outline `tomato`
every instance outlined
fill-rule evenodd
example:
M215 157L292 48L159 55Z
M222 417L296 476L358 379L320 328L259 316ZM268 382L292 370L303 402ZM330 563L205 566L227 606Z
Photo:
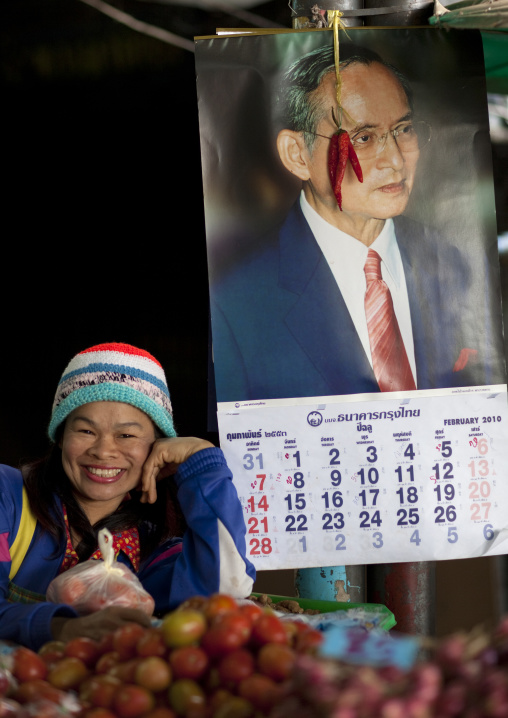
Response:
M58 591L58 602L73 605L78 602L87 590L86 584L77 576L67 577L67 579L60 584Z
M212 625L213 626L218 626L225 627L231 631L241 635L245 643L248 641L251 635L252 627L250 619L245 615L236 610L236 612L225 614L216 618Z
M120 657L117 651L110 651L103 654L98 660L95 666L95 673L100 674L109 672L112 667L120 662Z
M191 644L199 641L206 630L207 624L204 614L199 611L192 609L182 609L173 612L166 615L162 622L161 629L166 645L172 648Z
M171 669L167 662L160 657L155 656L145 658L141 659L137 666L134 676L135 683L144 687L153 692L158 692L165 689L170 685L172 678L172 674Z
M299 632L296 636L294 643L296 651L300 653L315 653L318 646L323 642L324 638L323 634L319 630L315 629L307 628L307 630Z
M37 700L44 699L54 703L59 704L65 696L65 692L56 688L46 681L41 679L35 679L20 684L16 690L14 696L17 701L22 704L36 702Z
M108 672L108 674L120 679L123 682L133 683L135 674L139 663L144 659L140 657L136 657L113 665Z
M155 608L155 602L152 596L145 592L138 595L138 608L149 616L152 616Z
M157 707L145 714L142 718L177 718L177 714L169 708L163 707Z
M113 631L109 631L109 632L103 635L98 641L98 647L100 655L102 655L113 650Z
M105 708L100 707L96 707L89 710L87 710L83 713L82 718L117 718L116 714L109 710Z
M214 715L216 710L225 702L232 697L233 694L229 691L223 688L218 688L207 696L207 704L209 705L212 715Z
M193 596L185 601L179 606L177 610L190 609L197 610L202 612L206 603L208 598L201 596Z
M121 661L122 661L132 658L136 655L136 647L137 643L144 634L146 629L138 623L132 623L126 623L115 630L113 634L113 650L118 652Z
M233 651L243 646L245 642L241 634L231 632L227 627L217 626L213 626L205 633L201 641L201 646L211 658L216 658L224 656Z
M113 676L103 674L89 677L82 682L79 687L79 696L82 701L90 704L95 707L108 708L112 706L115 693L122 684L120 680Z
M217 593L211 595L207 600L203 608L204 613L209 622L219 615L222 615L234 611L238 609L238 605L235 599L228 595Z
M260 605L250 602L240 605L238 611L243 615L247 616L252 624L256 620L264 613L263 609Z
M289 637L283 623L275 614L265 613L255 621L252 627L252 636L253 642L257 645L263 645L266 643L276 643L287 644L289 641Z
M179 679L170 685L168 692L168 696L170 705L176 712L179 716L186 716L191 708L195 706L204 706L206 702L205 693L199 684L195 681L188 679Z
M246 649L241 648L230 653L222 658L218 666L218 672L222 683L227 686L238 683L252 674L255 668L255 662L252 653Z
M204 675L209 666L209 658L203 649L197 646L183 646L172 650L169 656L169 661L175 678L187 678L197 680Z
M27 648L19 647L13 652L13 659L12 672L15 678L22 682L37 679L45 679L47 675L48 671L46 664L42 658L36 653Z
M202 638L201 645L210 657L220 657L243 646L248 642L251 632L251 626L249 618L237 612L223 615L218 617Z
M54 665L48 674L47 680L52 685L62 690L68 690L77 687L88 675L88 670L85 664L80 659L73 657L64 657Z
M260 673L267 676L277 682L279 682L287 679L291 673L296 659L296 655L292 649L286 645L274 643L269 643L262 646L259 651L257 658L257 663Z
M213 714L213 718L251 718L254 713L254 707L247 699L233 695L231 698L223 702Z
M10 672L0 667L0 697L6 696L8 692L10 692L12 685L12 680Z
M64 656L65 643L62 641L53 640L46 643L39 649L38 654L49 667L58 660Z
M6 698L0 698L0 718L23 718L29 714L24 710L20 704L13 700Z
M157 628L147 628L136 644L136 651L138 655L143 657L156 656L162 657L166 655L168 650L161 631Z
M94 666L100 655L98 643L90 638L84 637L77 637L72 639L65 645L64 654L67 656L75 657L80 659L84 662L86 666L90 668Z
M269 678L258 673L254 673L239 683L238 688L238 695L251 702L256 709L262 712L268 712L276 703L280 699L281 691L278 685Z
M146 713L155 707L155 699L152 693L142 686L126 684L120 687L114 697L113 706L114 710L120 718L136 718Z

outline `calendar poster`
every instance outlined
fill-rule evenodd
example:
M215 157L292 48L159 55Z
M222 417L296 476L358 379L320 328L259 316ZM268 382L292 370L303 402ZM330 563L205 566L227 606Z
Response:
M210 293L212 344L220 439L244 508L249 556L259 569L434 560L505 553L507 402L499 272L486 91L481 36L476 31L445 32L434 28L350 29L339 32L340 100L332 30L265 32L197 39L196 63ZM378 260L377 281L388 289L398 335L386 345L402 347L385 384L367 301L367 258ZM357 160L349 153L340 181L331 179L330 150L337 135L346 139Z
M243 508L247 530L247 553L258 569L297 568L320 566L422 561L494 555L508 553L508 483L507 398L504 386L492 391L477 391L439 396L343 402L303 403L298 405L250 406L247 402L220 411L221 444L233 474Z

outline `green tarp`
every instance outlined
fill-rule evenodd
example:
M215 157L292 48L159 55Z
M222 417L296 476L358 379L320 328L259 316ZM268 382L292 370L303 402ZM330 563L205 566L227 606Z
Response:
M508 94L508 28L503 31L482 31L482 36L484 51L488 91L492 93Z

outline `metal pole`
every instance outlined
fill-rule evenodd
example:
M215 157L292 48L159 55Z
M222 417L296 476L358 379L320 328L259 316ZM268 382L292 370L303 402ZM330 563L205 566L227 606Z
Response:
M418 563L405 563L370 565L367 568L367 602L381 603L391 610L397 622L396 630L405 633L428 635L435 635L435 562L420 562Z

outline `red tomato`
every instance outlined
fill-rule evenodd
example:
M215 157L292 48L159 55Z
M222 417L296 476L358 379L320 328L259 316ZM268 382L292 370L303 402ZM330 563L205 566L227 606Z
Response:
M207 600L203 608L206 618L210 621L219 615L222 615L234 611L238 609L238 605L235 599L228 595L217 593L211 595Z
M137 643L144 634L146 629L139 624L131 622L133 623L126 623L115 630L113 634L113 650L118 652L121 661L122 661L132 658L136 655L136 647Z
M167 662L160 657L156 656L152 656L142 659L138 664L134 676L135 683L155 693L164 690L170 685L172 678L172 674L171 669Z
M43 659L36 653L27 648L21 647L15 650L13 654L13 659L12 672L15 678L22 682L37 679L45 679L48 671L47 666Z
M46 681L41 679L35 679L20 684L16 690L14 696L17 701L22 704L34 702L38 700L43 699L54 703L59 704L65 696L65 692L58 689Z
M231 631L240 635L246 643L248 641L251 635L252 625L250 619L246 615L238 611L222 615L216 618L212 625L212 626L219 626L224 627Z
M269 643L262 646L259 651L257 658L257 662L260 673L267 676L277 682L279 682L287 679L291 673L296 659L296 655L292 649L286 645L274 643Z
M163 707L157 707L144 715L143 718L177 718L177 714L169 708Z
M100 655L98 643L90 638L84 637L77 637L70 640L65 646L64 652L66 656L70 656L78 658L84 662L86 666L90 668L94 666Z
M10 671L5 670L4 668L0 668L0 697L6 696L10 691L12 687L12 679Z
M181 609L168 614L164 617L161 627L162 632L166 645L173 648L194 643L199 641L208 626L204 614L199 611L192 609Z
M82 718L117 718L116 714L106 708L96 707L91 709L84 712Z
M0 698L0 718L23 718L28 717L28 714L17 701L12 700L7 698Z
M223 656L232 651L245 645L249 640L251 633L251 624L248 617L238 612L223 615L216 618L212 625L203 637L201 644L205 651L212 657L218 657Z
M98 642L98 646L100 655L102 655L113 650L113 632L111 631L102 636Z
M238 649L230 653L222 658L218 666L218 673L223 684L227 686L238 683L252 674L255 668L255 662L252 653L246 649Z
M227 626L217 625L210 628L204 635L201 641L201 646L211 658L216 658L221 657L243 646L246 642L242 634L231 631Z
M40 648L38 652L39 656L43 659L45 663L49 666L64 656L65 643L62 641L58 641L50 641L45 644Z
M59 602L73 605L81 599L87 589L86 585L77 575L72 577L67 577L65 581L62 582L58 590L58 598Z
M103 674L89 677L82 682L79 687L79 696L82 701L95 707L108 708L112 706L115 693L122 684L120 680L113 676Z
M204 706L206 701L205 693L199 684L195 681L188 679L178 679L169 687L168 694L169 701L171 708L175 710L178 715L187 716L190 709L197 706Z
M249 618L251 624L261 616L264 612L263 608L259 605L252 602L248 602L239 606L239 612Z
M147 628L136 644L136 651L139 656L147 657L150 656L157 656L162 657L166 655L168 650L161 631L157 628Z
M127 685L120 686L114 697L113 706L114 710L120 718L137 718L151 710L155 707L155 698L151 692L139 685Z
M108 673L111 668L120 662L120 657L117 651L110 651L103 654L98 660L95 666L95 673L99 674Z
M300 653L315 653L318 646L323 642L324 638L323 634L319 630L315 629L307 628L308 630L300 632L296 635L294 644L295 646L295 650Z
M254 673L239 683L238 690L238 694L242 697L251 702L256 709L262 712L267 712L274 706L281 696L281 691L277 684L269 678L258 673Z
M169 656L169 661L175 678L187 678L195 680L199 680L205 673L209 665L209 658L203 649L197 646L183 646L172 650Z
M145 592L138 594L138 608L149 616L152 616L154 611L155 606L155 602L152 596Z
M207 703L209 706L213 717L217 709L225 702L232 697L233 694L229 691L223 688L218 688L212 693L208 695L207 699Z
M67 690L78 687L81 682L88 676L88 670L85 664L80 659L72 657L64 657L54 665L48 674L47 680L52 685L62 690Z
M254 713L254 707L247 699L236 696L232 696L228 700L224 701L213 714L213 718L251 718Z
M138 657L122 662L118 663L112 667L108 672L108 674L120 679L122 682L133 683L135 674L139 663L145 659Z
M287 644L289 641L289 637L283 623L275 614L265 613L252 625L252 636L253 642L257 645L263 645L267 643L276 643Z

